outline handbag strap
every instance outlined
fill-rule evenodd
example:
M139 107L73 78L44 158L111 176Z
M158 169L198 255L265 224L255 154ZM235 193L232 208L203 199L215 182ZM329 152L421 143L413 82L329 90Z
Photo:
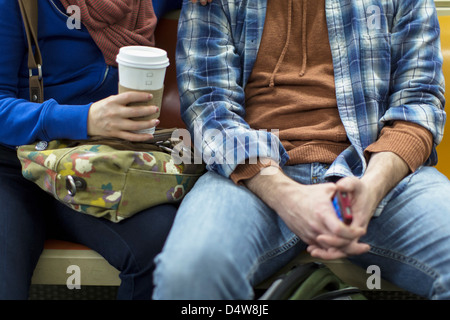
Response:
M43 91L42 62L42 58L38 43L37 31L38 29L38 0L18 0L19 5L23 20L28 44L28 65L29 71L30 101L35 102L42 103L44 98ZM35 51L32 50L32 45L35 45ZM37 74L35 74L34 70L37 70Z

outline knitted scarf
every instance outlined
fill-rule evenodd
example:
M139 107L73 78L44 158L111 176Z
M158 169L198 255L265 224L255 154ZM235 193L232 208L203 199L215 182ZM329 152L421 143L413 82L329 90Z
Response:
M117 66L115 59L120 48L124 46L135 45L154 46L154 32L156 25L157 19L153 10L152 1L147 0L60 0L63 6L66 8L71 5L77 5L80 9L81 21L87 29L95 42L102 52L108 65Z

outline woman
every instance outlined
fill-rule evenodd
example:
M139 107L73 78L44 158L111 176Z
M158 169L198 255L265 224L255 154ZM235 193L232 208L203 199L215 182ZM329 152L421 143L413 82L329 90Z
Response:
M0 58L0 276L0 299L27 299L32 274L43 248L45 239L50 237L77 242L88 246L101 254L120 271L121 284L118 291L117 299L151 299L152 289L153 258L160 250L174 218L177 207L170 205L162 205L140 212L132 218L117 224L73 211L22 177L20 164L14 147L38 140L69 139L86 139L91 136L108 136L133 141L145 141L152 135L135 133L133 131L152 127L158 124L157 120L135 122L132 118L154 114L156 106L142 107L126 107L128 103L150 99L147 94L135 92L117 95L118 75L115 57L120 47L126 45L154 45L153 32L157 23L151 1L136 1L116 0L107 2L91 0L57 0L39 1L39 45L43 57L44 103L29 103L27 56L28 51L22 19L17 1L0 0L0 39L3 49ZM68 23L67 7L75 4L81 16L82 25Z

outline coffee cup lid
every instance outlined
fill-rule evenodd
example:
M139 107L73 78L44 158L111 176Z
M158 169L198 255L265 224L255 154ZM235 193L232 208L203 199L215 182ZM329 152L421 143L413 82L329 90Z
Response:
M169 60L167 56L167 52L165 50L153 47L143 46L128 46L120 48L120 49L116 59L117 63L127 66L131 67L142 68L150 67L151 68L161 68L169 66Z

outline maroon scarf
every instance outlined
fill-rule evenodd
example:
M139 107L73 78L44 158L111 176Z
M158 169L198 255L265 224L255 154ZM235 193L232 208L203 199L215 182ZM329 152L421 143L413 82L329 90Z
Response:
M154 12L151 0L60 0L65 8L71 5L77 5L80 9L81 21L88 30L95 42L102 52L108 65L117 66L116 57L120 48L124 46L135 45L154 46L154 32L156 25L157 19Z

